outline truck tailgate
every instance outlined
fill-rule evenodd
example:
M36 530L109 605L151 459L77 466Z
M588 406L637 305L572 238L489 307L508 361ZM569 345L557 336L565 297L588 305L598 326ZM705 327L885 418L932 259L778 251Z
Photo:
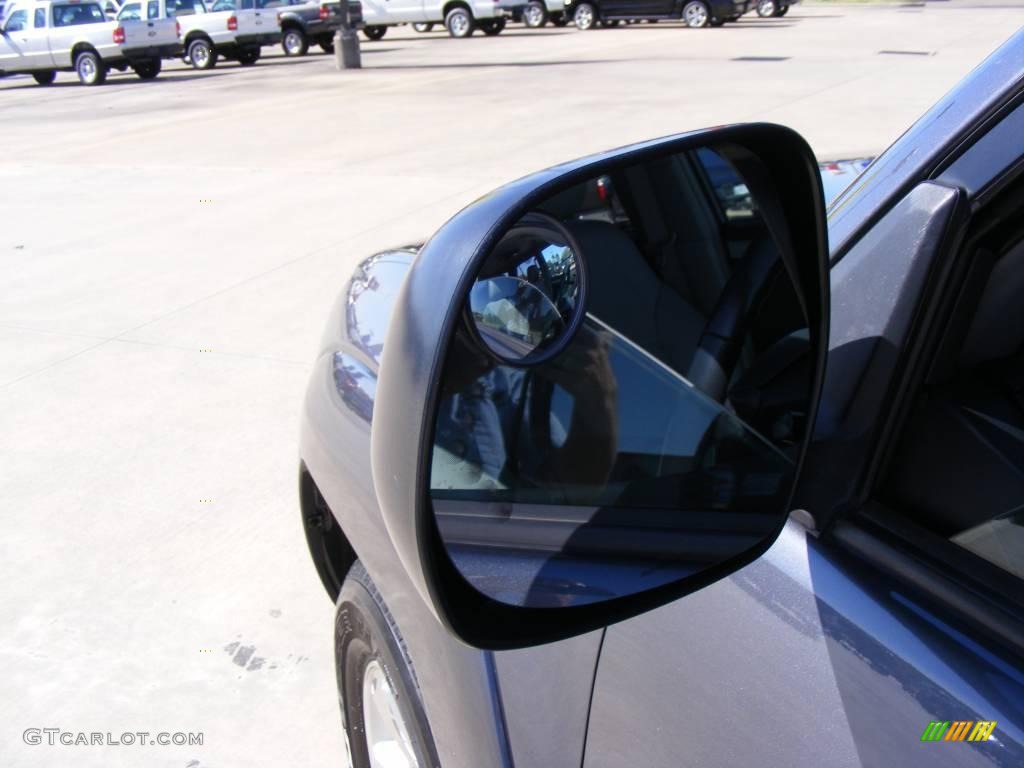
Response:
M120 22L120 26L124 28L126 38L121 48L128 49L174 44L179 40L177 28L177 22L173 17L148 20L125 20Z
M237 19L237 36L267 34L279 32L277 17L278 8L270 8L266 9L254 9L238 10L233 12Z

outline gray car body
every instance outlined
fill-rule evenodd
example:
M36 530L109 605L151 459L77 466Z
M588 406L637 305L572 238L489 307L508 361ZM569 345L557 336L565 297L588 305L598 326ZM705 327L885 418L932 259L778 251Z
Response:
M314 561L332 597L354 555L359 557L385 597L407 644L443 768L611 766L859 765L1006 766L1024 764L1024 675L1018 658L997 639L1009 630L980 616L965 622L963 611L943 611L887 569L900 557L876 532L846 521L841 513L858 504L856 477L874 458L873 444L861 438L897 375L880 350L900 350L907 343L915 310L927 287L927 276L948 253L947 233L1011 166L1022 165L1024 125L1024 35L1022 31L995 53L877 160L829 207L832 313L829 369L812 451L831 471L798 496L807 511L795 512L768 553L734 575L674 603L601 631L540 647L492 653L467 647L439 624L412 585L385 530L373 484L369 448L378 362L392 302L415 248L382 253L364 262L331 314L305 399L300 446L303 513ZM930 720L996 720L995 738L982 744L924 744L918 740ZM330 513L315 502L314 483Z

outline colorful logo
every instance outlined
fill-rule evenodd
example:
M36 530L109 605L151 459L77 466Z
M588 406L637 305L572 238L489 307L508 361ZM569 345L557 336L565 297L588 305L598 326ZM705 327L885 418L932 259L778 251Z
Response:
M968 741L977 742L989 740L997 723L992 721L931 721L926 728L920 739L923 742L946 741Z

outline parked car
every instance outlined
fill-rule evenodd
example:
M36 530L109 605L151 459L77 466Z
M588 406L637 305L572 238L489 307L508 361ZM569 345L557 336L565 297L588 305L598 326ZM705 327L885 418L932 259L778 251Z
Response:
M507 22L519 23L524 22L524 14L527 9L528 5L526 0L498 0L498 7L503 16L497 25L488 26L492 30L488 33L486 28L481 27L485 33L490 35L498 34L504 29Z
M163 59L181 57L183 49L181 42L181 26L174 17L172 8L174 0L129 0L121 6L116 18L115 40L121 39L128 45L144 48L148 46L150 57L145 64L147 77L156 77L161 70ZM128 67L123 63L112 65L123 71ZM134 69L141 77L145 76L136 64ZM173 38L174 44L169 44Z
M790 6L800 2L800 0L756 0L755 8L759 17L780 17L785 16L788 11Z
M723 127L656 140L567 163L514 182L470 204L421 246L384 251L357 267L329 317L302 407L299 476L301 519L315 567L336 609L334 648L344 732L354 766L675 767L679 765L1024 765L1024 302L1024 29L923 116L825 209L820 172L806 143L790 129L762 124Z
M158 18L155 11L151 21L128 20L115 22L108 21L100 2L36 0L38 1L14 0L7 5L7 14L0 29L0 74L30 73L39 85L52 84L58 71L75 71L83 85L99 85L105 81L110 68L133 69L141 79L154 79L161 70L161 59L180 54L181 46L177 23L172 19ZM149 7L156 7L158 0L147 0Z
M677 19L683 21L688 27L697 28L722 25L728 21L738 19L748 8L749 0L659 0L655 2L642 2L638 0L565 0L565 14L574 21L578 29L588 30L599 24L605 25L616 24L620 22L651 21Z
M281 43L284 53L289 56L301 56L306 54L310 44L317 44L326 53L332 53L334 49L334 37L342 22L340 2L320 2L304 0L245 0L254 3L257 8L276 9L281 29ZM349 0L348 7L350 22L354 27L360 27L362 23L362 4L353 0Z
M527 27L534 28L544 27L549 21L552 25L560 27L568 24L569 19L566 13L564 0L530 0L522 12L522 21Z
M198 70L213 68L220 58L238 61L242 65L253 65L260 57L262 46L280 44L281 34L276 10L254 8L251 0L221 0L215 4L216 11L202 0L167 0L168 10L180 22L184 49L184 60Z
M363 15L365 22L364 34L372 40L377 40L383 37L388 26L411 23L417 31L428 31L433 28L421 25L443 24L452 37L463 38L470 36L478 28L488 35L499 35L513 11L508 7L503 7L501 0L363 0ZM512 5L520 5L516 0L512 0Z

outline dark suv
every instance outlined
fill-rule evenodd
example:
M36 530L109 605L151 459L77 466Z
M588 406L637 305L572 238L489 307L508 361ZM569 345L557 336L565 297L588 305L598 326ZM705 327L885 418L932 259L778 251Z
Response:
M573 19L579 30L589 30L597 24L612 25L622 21L676 19L683 21L688 27L697 28L722 25L727 21L735 21L752 6L748 0L567 0L566 5L566 17Z
M325 53L332 53L334 49L334 35L341 25L340 2L317 2L313 0L248 0L256 2L256 7L277 8L282 35L281 43L284 53L289 56L300 56L305 55L311 42L318 44ZM362 5L354 0L349 0L349 18L352 26L362 28Z

